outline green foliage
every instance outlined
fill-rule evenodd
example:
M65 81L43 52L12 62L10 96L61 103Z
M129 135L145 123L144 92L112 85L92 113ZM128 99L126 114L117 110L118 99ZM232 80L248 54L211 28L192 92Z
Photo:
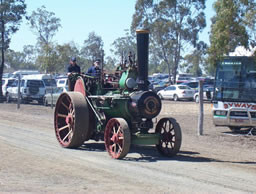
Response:
M77 60L81 66L82 69L83 65L80 64L81 60L79 57L79 50L77 46L74 42L70 42L62 45L57 45L55 49L56 49L57 57L56 56L57 60L55 67L56 65L56 72L62 72L62 73L66 72L71 57L74 56L78 59Z
M174 75L174 79L176 78L176 74L185 48L190 45L192 46L196 46L198 39L198 35L203 29L206 25L204 12L203 11L205 8L205 0L181 0L177 1L163 0L159 1L147 0L137 0L131 28L133 32L138 28L143 28L150 29L151 39L151 50L154 56L150 58L157 62L156 66L158 67L162 62L168 67L168 71Z
M191 73L195 76L202 76L203 73L202 70L206 65L206 62L204 57L206 52L207 46L204 42L199 42L196 48L197 49L194 49L192 53L185 56L183 60L184 62L182 66L185 68L187 73Z
M36 67L32 61L28 60L25 52L17 52L8 49L5 56L6 57L5 64L8 68L16 70L17 69L36 69Z
M30 27L37 36L38 40L41 43L39 44L45 45L49 44L61 25L60 23L60 19L56 17L55 18L55 13L47 11L45 6L41 6L43 7L37 9L37 11L33 11L31 15L28 17L27 17Z
M87 38L84 42L84 44L81 50L81 56L89 62L89 65L93 64L93 63L96 59L100 59L102 60L104 56L103 43L102 38L94 33L96 32L91 32L90 34L89 32L88 40Z
M10 41L10 36L17 31L22 20L22 16L25 15L26 11L26 5L24 2L24 0L1 0L0 3L0 21L1 43L1 48L7 49L9 45Z
M247 31L249 35L249 45L252 47L256 47L256 4L255 0L246 0L246 2L244 4L246 5L244 9L244 16L243 21L247 28ZM256 51L255 54L256 56Z
M237 46L243 46L248 48L248 44L249 36L244 21L246 13L248 2L247 0L217 0L214 4L214 8L216 12L216 16L212 17L212 22L210 38L210 46L208 51L209 53L209 61L211 65L215 65L222 57L229 54L229 52L234 51Z
M104 70L107 72L112 72L113 73L116 69L117 67L115 65L118 61L116 59L109 56L107 57L106 58L104 65Z
M119 63L123 63L126 61L128 61L128 57L130 54L131 52L132 56L135 56L136 54L136 46L135 37L128 33L128 30L126 30L126 36L122 37L116 39L112 44L113 49L111 49L111 51L114 55L114 61L115 61Z
M39 53L38 58L36 61L40 66L40 68L46 72L52 72L56 71L57 68L55 66L57 59L55 58L57 55L56 51L54 50L54 46L52 42L51 43L52 39L58 30L61 26L59 18L55 17L55 14L46 10L45 6L41 6L43 7L37 9L37 11L33 11L31 15L27 18L29 22L30 27L37 36L39 49Z
M25 0L0 0L0 28L1 38L0 43L1 51L1 55L0 76L0 85L2 85L2 77L4 68L5 60L5 51L8 49L11 38L10 38L12 34L14 34L19 28L20 22L21 24L22 17L26 12L26 5L24 1ZM2 102L2 91L0 88L0 102Z

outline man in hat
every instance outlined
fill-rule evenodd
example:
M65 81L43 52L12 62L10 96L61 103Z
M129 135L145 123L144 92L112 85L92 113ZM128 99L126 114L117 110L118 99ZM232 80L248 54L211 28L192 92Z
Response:
M81 67L77 65L76 61L76 57L72 57L70 60L70 65L68 67L68 75L72 73L81 73L80 68Z
M76 57L72 57L70 60L70 63L68 67L68 74L67 72L68 78L68 85L69 91L74 91L75 81L76 80L72 79L72 73L79 73L79 74L81 73L80 68L81 67L77 65L76 61Z
M86 74L90 76L99 76L100 74L100 61L98 58L88 70Z

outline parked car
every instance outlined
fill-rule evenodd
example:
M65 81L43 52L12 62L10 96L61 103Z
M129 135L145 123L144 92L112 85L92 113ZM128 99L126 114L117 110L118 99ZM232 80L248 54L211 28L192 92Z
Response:
M198 91L199 83L198 81L190 81L192 82L180 83L182 85L186 85L195 90L196 90L196 93ZM203 83L203 88L212 87L214 86L209 84L210 83L204 82Z
M11 78L18 79L19 75L21 79L22 78L24 77L22 76L36 74L40 74L40 72L36 70L20 70L13 72Z
M177 78L176 79L176 83L178 84L185 83L189 82L193 80L193 78L189 77L179 77Z
M16 79L7 78L3 78L2 81L2 93L4 98L6 98L6 96L7 88L10 87L15 80Z
M2 78L9 78L14 74L10 73L4 73L2 76Z
M39 80L43 81L45 89L46 89L45 93L49 93L53 90L51 89L57 88L57 86L55 78L50 74L30 74L32 75L27 75L23 76L23 79L30 80Z
M49 93L45 94L43 101L44 105L46 106L51 105L51 102L54 106L56 104L57 100L61 93L67 91L67 88L63 87L58 87L54 89L53 92L54 93Z
M59 78L61 79L57 79L56 83L57 81L57 87L67 87L68 85L68 78Z
M28 103L32 101L33 100L37 100L39 104L42 104L43 102L43 98L45 94L46 90L44 83L42 80L24 79L22 79L20 83L20 92L21 102L26 103ZM11 86L7 88L6 96L6 100L7 102L16 101L18 98L18 80L15 80Z
M169 85L169 82L161 81L157 82L159 83L153 84L153 91L157 92L156 93L161 90L165 88Z
M212 100L213 96L213 94L214 88L212 87L204 87L203 90L203 100L208 101ZM194 95L194 101L197 103L199 103L199 92L197 91Z
M56 87L56 83L55 79L52 78L51 75L43 74L36 74L32 75L24 75L20 82L20 92L21 102L26 103L28 103L34 100L39 101L37 102L42 105L44 96L46 93L51 93ZM18 98L18 80L15 80L12 84L7 90L6 95L6 101L9 102L13 100L17 100Z
M189 81L191 82L180 83L180 85L184 85L188 86L193 89L197 90L199 85L198 81Z
M193 100L193 98L195 91L191 88L187 86L183 85L171 85L160 91L156 94L161 98L159 99L174 99L172 100L177 101L181 99L192 100Z

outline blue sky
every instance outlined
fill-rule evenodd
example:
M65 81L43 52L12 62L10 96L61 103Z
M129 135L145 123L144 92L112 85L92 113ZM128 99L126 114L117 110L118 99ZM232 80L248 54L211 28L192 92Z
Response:
M79 46L83 45L84 40L88 38L89 33L94 31L99 36L101 36L104 43L104 48L106 55L110 55L109 49L114 40L125 35L125 29L129 29L132 20L132 16L134 12L134 8L136 0L65 0L26 0L27 8L27 12L29 15L35 10L45 4L47 11L54 12L56 17L60 18L62 27L58 31L53 40L61 44L73 41ZM11 41L10 48L16 51L22 51L24 45L34 45L36 42L36 37L30 29L24 20L20 27L20 30L13 35ZM207 21L207 27L199 38L205 41L208 41L208 33L210 25L210 18L213 14L212 7L212 1L207 0L207 5L206 13Z

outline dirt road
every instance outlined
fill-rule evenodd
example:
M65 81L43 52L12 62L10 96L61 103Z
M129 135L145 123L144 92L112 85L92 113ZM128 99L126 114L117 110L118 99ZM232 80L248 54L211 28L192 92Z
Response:
M167 158L160 156L154 147L132 147L128 155L122 160L111 159L105 150L103 142L88 141L79 149L65 149L60 147L55 137L53 126L53 110L49 107L30 105L21 105L21 109L17 110L15 104L0 104L0 193L127 193L254 193L256 189L255 181L256 177L256 137L229 133L228 128L216 128L212 125L210 108L210 104L204 104L204 136L197 136L197 125L198 105L192 102L176 102L164 101L163 109L160 116L166 115L176 118L180 125L184 136L180 153L175 158Z

